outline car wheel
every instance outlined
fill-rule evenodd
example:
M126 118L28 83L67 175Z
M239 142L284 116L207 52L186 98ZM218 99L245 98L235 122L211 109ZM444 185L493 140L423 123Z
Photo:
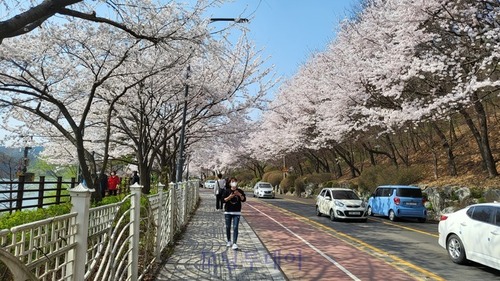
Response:
M390 221L396 221L397 219L395 214L393 210L390 210L389 212L389 216L388 216Z
M254 193L253 195L254 199L256 196Z
M319 210L319 208L317 205L316 207L316 214L319 218L322 214Z
M336 220L335 213L333 209L331 209L329 215L330 215L330 219L331 221L335 221Z
M367 215L370 216L374 216L374 214L373 214L371 206L369 206L367 210Z
M455 263L459 264L463 264L467 261L466 257L465 250L462 242L458 236L454 234L453 234L447 239L446 248L447 248L450 259Z

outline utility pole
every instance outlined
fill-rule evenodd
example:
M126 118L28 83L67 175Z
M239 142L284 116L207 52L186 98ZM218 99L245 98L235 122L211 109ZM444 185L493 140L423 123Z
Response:
M189 89L188 80L190 73L191 69L189 64L187 67L185 88L183 109L182 116L181 130L180 134L179 147L179 151L177 165L176 178L176 182L178 183L182 182L182 177L184 165L185 133L188 98ZM210 22L227 21L231 21L237 23L246 23L250 21L245 18L210 18Z

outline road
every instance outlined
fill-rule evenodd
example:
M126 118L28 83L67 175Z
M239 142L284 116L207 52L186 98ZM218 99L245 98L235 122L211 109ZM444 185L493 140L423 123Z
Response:
M279 265L281 269L290 280L318 280L322 279L335 280L465 280L500 280L500 271L474 263L465 266L457 265L450 261L445 250L437 244L437 222L420 223L409 220L394 222L382 217L370 217L367 222L332 222L325 216L317 217L315 213L314 200L287 198L261 199L249 197L242 213L246 219Z

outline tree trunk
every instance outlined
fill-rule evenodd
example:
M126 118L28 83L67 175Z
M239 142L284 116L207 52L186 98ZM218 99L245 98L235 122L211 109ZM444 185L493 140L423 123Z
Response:
M336 158L338 158L337 154L335 150L331 150L333 156L333 160L334 164L333 164L336 177L338 178L342 177L343 173L342 174L342 169L340 163L340 161Z
M388 155L392 162L394 166L398 167L398 162L397 162L395 150L394 145L389 135L387 134L385 134L384 138L385 136L386 143L388 147L389 151Z
M348 151L343 148L339 146L337 146L334 148L338 154L346 163L349 167L351 174L351 175L353 178L359 175L360 173L359 169L356 168L353 160L350 156L349 151Z
M439 127L435 122L431 122L431 125L434 130L441 141L442 147L446 149L448 168L448 172L450 176L456 176L458 175L455 162L455 158L452 145L449 143L445 135Z
M486 113L483 106L479 100L477 94L472 95L472 100L474 103L474 109L478 118L479 130L475 125L471 117L465 109L461 109L460 112L464 118L467 125L471 131L475 139L481 154L483 164L483 168L486 169L490 177L497 177L498 175L494 159L489 142L488 130L487 119Z

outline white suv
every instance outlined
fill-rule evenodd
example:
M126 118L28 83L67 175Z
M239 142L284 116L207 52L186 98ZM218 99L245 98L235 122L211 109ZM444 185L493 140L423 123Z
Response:
M353 219L367 221L366 203L358 197L358 196L352 189L344 188L324 188L317 197L316 202L316 213L318 217L324 214L328 215L332 221L339 219Z

